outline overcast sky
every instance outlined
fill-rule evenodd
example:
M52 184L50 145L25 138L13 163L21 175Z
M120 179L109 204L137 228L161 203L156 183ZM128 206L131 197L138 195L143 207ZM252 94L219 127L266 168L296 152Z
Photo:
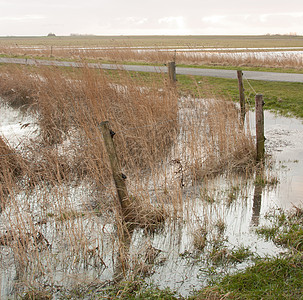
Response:
M154 35L221 34L277 34L275 33L286 34L291 32L303 36L303 0L256 0L252 1L246 0L151 0L12 0L0 0L0 36L23 35L46 35L51 32L57 35L70 35L71 33L105 35Z

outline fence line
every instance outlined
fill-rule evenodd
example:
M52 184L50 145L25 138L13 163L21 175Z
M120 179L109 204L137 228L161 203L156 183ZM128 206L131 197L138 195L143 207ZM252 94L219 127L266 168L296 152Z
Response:
M251 84L248 79L245 75L244 73L243 75L244 79L246 80L249 86L252 90L256 96L257 93Z
M161 120L161 121L150 124L140 126L132 127L128 127L127 129L116 131L116 133L121 134L125 134L125 133L130 131L131 130L136 130L142 128L146 128L151 127L149 128L155 127L159 125L161 125L172 122L176 122L179 120L177 119L168 119L166 120ZM19 155L23 153L29 153L32 151L30 150L17 150L16 148L15 152L0 155L0 159L8 156ZM255 90L241 70L237 71L239 77L239 75L241 71L241 75L239 79L239 87L240 85L240 81L242 81L242 76L243 76L252 90L256 93L256 91ZM40 146L39 149L43 149L50 148L52 151L54 148L54 146ZM171 77L172 81L175 79L175 73L173 77ZM241 94L241 90L243 93L244 91L239 88ZM197 124L199 123L195 123L191 122L191 124ZM9 124L4 124L7 125L13 124L15 123L11 123ZM242 100L241 95L240 96L240 100ZM110 119L108 120L112 121L114 120ZM242 110L241 108L241 112L242 114Z

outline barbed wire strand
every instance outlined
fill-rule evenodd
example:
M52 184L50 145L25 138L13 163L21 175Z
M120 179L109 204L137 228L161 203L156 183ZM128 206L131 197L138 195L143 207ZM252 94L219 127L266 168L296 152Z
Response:
M243 76L247 82L250 88L251 88L255 95L258 93L256 91L251 84L248 79L244 74Z

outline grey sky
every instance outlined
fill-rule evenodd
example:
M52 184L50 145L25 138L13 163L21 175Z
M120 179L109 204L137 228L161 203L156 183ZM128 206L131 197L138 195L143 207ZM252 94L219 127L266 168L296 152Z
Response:
M292 32L303 35L303 7L302 0L291 0L287 1L277 0L256 0L252 1L244 0L186 0L182 1L174 0L98 0L0 0L0 36L19 35L46 35L50 32L60 35L68 35L72 33L104 35L169 34L253 34L279 33L284 34Z

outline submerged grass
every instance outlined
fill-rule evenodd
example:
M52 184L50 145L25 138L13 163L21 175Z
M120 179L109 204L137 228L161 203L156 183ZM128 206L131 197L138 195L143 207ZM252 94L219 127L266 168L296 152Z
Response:
M267 217L271 220L271 225L257 229L258 233L266 238L271 239L279 245L283 245L292 250L287 253L281 254L273 258L257 259L254 265L241 272L232 275L228 275L213 285L202 290L200 294L194 299L290 299L301 299L303 292L303 258L302 247L303 241L302 236L302 209L296 208L293 212L288 212L279 211Z

